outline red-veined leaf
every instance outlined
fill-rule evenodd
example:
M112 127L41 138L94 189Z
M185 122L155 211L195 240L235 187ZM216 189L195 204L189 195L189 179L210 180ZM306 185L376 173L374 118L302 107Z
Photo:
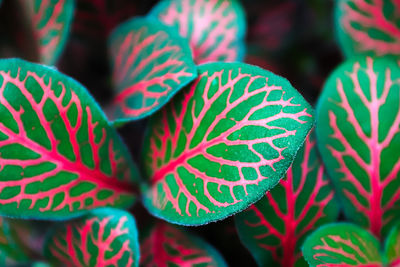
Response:
M78 215L86 210L109 205L127 208L134 202L133 183L138 177L136 168L133 164L127 150L99 107L81 84L50 68L16 59L0 60L0 214L14 217L59 219Z
M393 55L398 56L400 53L400 2L397 0L338 0L336 3L336 16L335 16L338 39L342 49L348 57L359 54L374 56Z
M307 138L302 148L298 152L294 161L286 175L277 186L272 189L259 201L243 212L238 214L235 219L239 236L244 244L254 256L260 266L280 266L284 267L301 266L308 266L302 256L300 248L306 236L316 228L322 224L335 221L338 214L338 206L334 199L333 191L324 172L324 168L318 157L315 139L312 132Z
M74 0L59 0L55 1L51 0L32 0L28 1L24 0L20 0L20 5L24 8L25 14L30 21L28 23L32 26L33 35L38 44L39 61L44 64L51 65L55 64L61 53L66 43L69 32L70 25L72 21L74 10Z
M164 25L152 18L135 18L120 25L112 34L109 41L110 52L113 65L113 75L114 85L117 92L113 102L113 118L117 121L124 121L132 119L138 119L149 115L163 106L175 93L186 85L197 76L197 69L192 59L190 48L187 43L171 28Z
M45 242L44 255L52 262L72 267L111 266L117 267L121 266L128 267L138 266L139 260L139 248L138 237L135 220L128 212L109 208L102 208L90 212L82 218L67 222L50 230Z
M178 266L193 267L197 266L218 267L223 267L227 266L224 260L216 250L202 240L180 229L166 223L157 223L145 237L141 243L141 254L140 266L145 267L157 267Z
M181 36L185 37L189 42L192 49L193 55L195 62L199 64L214 61L222 61L227 62L243 60L245 50L244 37L246 29L246 24L243 10L238 0L199 0L195 1L187 0L163 0L151 12L151 14L167 25L173 26L177 28Z
M275 186L284 175L292 162L295 154L313 125L313 110L309 105L287 80L254 66L238 63L208 63L199 67L199 77L189 86L185 88L165 107L152 118L144 146L144 160L146 171L150 184L146 190L144 203L151 213L172 222L187 225L196 225L222 219L242 210L262 197L266 191Z
M29 263L29 258L26 254L21 246L16 242L9 225L8 221L1 217L0 218L0 262L1 266L16 266L20 264Z
M318 146L329 175L333 180L347 217L358 224L369 229L378 237L386 235L396 220L400 219L400 215L398 211L400 207L400 128L400 69L395 61L383 58L374 59L367 57L348 61L339 67L328 80L318 103L316 132L318 139Z
M379 241L367 231L355 225L344 223L336 223L324 226L323 226L318 229L309 236L304 243L302 250L305 260L313 267L342 267L347 266L370 267L379 267L383 266L379 248Z
M385 242L385 259L388 263L388 266L392 267L396 267L400 266L400 224L398 221L396 224L391 230Z

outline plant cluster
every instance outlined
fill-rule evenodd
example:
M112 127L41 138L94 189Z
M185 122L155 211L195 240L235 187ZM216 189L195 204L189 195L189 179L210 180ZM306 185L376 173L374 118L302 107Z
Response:
M200 226L234 216L235 232L260 266L400 266L400 4L398 0L336 0L334 10L336 37L346 60L335 69L325 83L314 109L286 79L260 67L244 63L257 61L246 56L246 18L242 3L237 0L161 0L144 16L129 17L135 5L121 1L88 0L4 0L0 9L16 5L23 19L20 35L14 36L14 40L29 40L30 45L12 46L0 50L0 148L0 266L228 266L216 248L189 231L190 226ZM107 46L110 74L106 81L113 89L112 97L100 105L84 85L56 68L73 29L91 41L91 47L103 43ZM141 122L146 126L142 139L133 141L141 144L140 158L134 160L138 145L133 153L120 136L121 128ZM146 225L136 222L134 206L142 205L153 216ZM260 43L274 50L273 39L259 39ZM284 5L281 12L288 14L293 11L293 5ZM5 58L16 51L20 58ZM0 46L5 47L10 40L3 38ZM257 34L257 30L250 29L249 35Z

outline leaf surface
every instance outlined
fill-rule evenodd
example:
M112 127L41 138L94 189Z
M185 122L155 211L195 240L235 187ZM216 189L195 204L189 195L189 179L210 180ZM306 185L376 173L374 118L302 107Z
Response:
M379 267L383 266L379 250L379 241L367 231L355 225L347 223L336 223L321 227L309 236L304 243L302 249L304 257L309 264L309 266L316 267L333 267L348 266L371 267Z
M340 0L336 2L336 15L335 15L337 35L342 49L348 58L358 54L373 56L380 56L391 55L398 56L400 53L400 4L399 0L374 0L370 1L366 0Z
M44 254L48 259L56 263L73 267L112 266L116 267L123 266L129 267L138 266L139 260L139 247L137 230L134 218L127 212L109 208L102 208L90 212L83 217L66 223L51 229L45 243Z
M33 35L38 45L39 61L44 64L49 65L53 65L56 63L64 48L67 40L74 12L74 0L60 0L56 1L48 0L30 0L32 1L19 0L20 4L24 8L25 14L30 21L29 23L32 27Z
M244 39L246 28L246 23L244 13L239 1L233 0L199 0L195 1L187 0L163 0L151 11L151 14L167 25L177 28L181 36L188 40L192 49L194 60L198 64L214 61L222 61L226 62L239 61L243 60L245 49Z
M239 237L255 258L260 266L280 266L284 267L299 266L308 266L302 256L300 248L306 236L319 226L326 223L335 221L338 215L338 207L334 199L333 191L324 172L324 167L318 157L315 138L312 131L297 154L295 160L285 176L278 185L269 191L262 199L251 206L247 210L236 215L235 219Z
M391 230L385 242L385 259L388 261L389 265L387 266L393 267L400 266L400 223L397 223Z
M212 247L200 239L187 233L183 230L175 227L166 223L158 223L148 234L141 243L142 256L141 257L140 266L145 267L158 267L177 266L194 267L198 266L213 267L225 267L227 266L220 254Z
M118 121L125 121L131 119L138 119L149 115L160 108L178 91L191 81L197 77L197 69L192 59L189 45L173 30L154 19L146 18L135 18L120 25L112 34L109 40L109 46L113 70L113 78L116 94L113 103L113 118Z
M375 59L367 57L348 61L342 65L331 75L326 84L317 106L317 121L316 130L319 148L328 173L333 180L347 217L361 226L369 229L378 237L385 236L393 225L400 217L398 210L400 206L400 130L400 69L395 61L383 58Z
M282 178L292 162L295 154L302 144L313 123L313 110L297 91L284 79L260 68L240 63L210 63L199 66L199 77L189 86L185 88L166 106L151 119L144 145L144 159L145 169L150 185L145 191L144 204L154 215L175 223L189 225L198 225L221 219L240 211L259 199Z
M60 219L79 215L86 210L109 205L126 208L134 202L134 183L138 177L137 171L126 148L115 131L110 125L99 107L81 84L50 68L16 59L0 60L0 214L8 216L43 219Z

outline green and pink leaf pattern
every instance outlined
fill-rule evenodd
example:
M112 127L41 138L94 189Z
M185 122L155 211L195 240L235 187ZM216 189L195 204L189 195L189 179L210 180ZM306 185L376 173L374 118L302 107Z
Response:
M400 224L398 221L397 224L393 227L385 241L385 257L386 261L390 263L388 266L392 267L396 267L400 266Z
M0 266L16 266L20 264L28 263L30 261L28 257L20 245L15 240L11 232L10 226L7 220L1 217L0 218Z
M380 245L378 240L367 231L357 226L346 223L337 223L324 226L312 233L305 241L302 249L305 260L313 267L337 267L344 266L373 267L379 267L383 266L379 249Z
M400 53L400 2L397 0L340 0L336 2L336 22L338 36L340 44L346 56L350 57L354 55L361 54L373 56L378 56L391 55L398 56Z
M154 19L146 18L134 18L118 27L112 34L109 41L109 46L111 58L113 65L113 79L116 92L113 103L113 112L112 116L114 120L121 121L133 119L138 119L151 114L160 108L179 90L197 77L197 69L192 59L190 48L187 43L173 30Z
M375 59L367 57L363 59L348 61L339 67L328 80L317 105L317 118L319 122L316 127L319 149L329 174L333 180L347 217L361 226L367 228L378 237L385 236L396 221L400 219L400 156L400 78L400 69L396 62L389 59Z
M108 122L98 106L82 85L62 74L50 68L16 59L0 60L0 214L13 217L59 219L78 215L86 210L109 205L126 208L134 202L134 183L138 176L136 168L131 160L127 150L114 129Z
M245 49L244 39L246 28L246 24L243 10L239 1L235 0L199 0L195 1L189 0L163 0L152 10L151 14L167 25L173 26L178 29L180 35L188 40L192 49L194 61L198 64L214 61L222 61L226 62L239 61L243 60Z
M262 197L266 191L275 186L284 175L292 162L295 154L302 144L313 124L313 110L309 105L287 80L254 66L238 63L208 63L199 67L199 77L189 86L185 88L166 106L151 119L144 145L144 161L146 174L150 184L144 193L144 204L154 215L175 223L187 225L196 225L222 219L244 209Z
M128 267L138 266L139 260L139 248L138 237L135 220L128 212L107 208L102 208L91 212L79 219L73 220L51 230L45 243L44 254L50 261L67 266L78 267L112 266L115 267L123 266Z
M24 9L28 18L31 20L28 23L32 26L33 35L37 42L39 53L38 58L41 63L49 65L54 65L58 59L66 43L74 12L74 0L33 0L29 1L21 0L19 2Z
M227 266L220 254L212 247L200 239L172 225L165 223L159 223L153 227L141 243L141 254L140 266L145 267L158 267L177 266L194 267L198 266L213 267L225 267Z
M254 256L260 266L280 266L284 267L301 266L308 266L302 256L300 248L306 236L319 226L336 220L338 213L338 207L334 199L333 191L324 172L324 168L318 157L315 138L311 133L307 138L302 148L298 153L292 165L285 176L276 187L272 189L262 199L245 211L235 216L236 223L239 236L244 244Z

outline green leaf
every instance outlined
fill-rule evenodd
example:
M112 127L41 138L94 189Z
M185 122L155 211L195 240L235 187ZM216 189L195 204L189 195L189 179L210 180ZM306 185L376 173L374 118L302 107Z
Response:
M29 262L29 256L25 253L23 249L15 239L10 228L9 222L0 216L0 266L15 266Z
M7 216L43 219L61 219L80 215L86 210L104 206L115 206L127 209L134 201L134 184L138 177L137 171L126 148L113 128L106 119L100 108L83 86L70 78L50 68L17 59L0 60L0 214Z
M39 61L44 64L49 65L54 65L60 56L66 44L68 37L71 22L73 17L75 0L32 0L28 1L22 0L18 0L25 13L24 15L28 18L29 22L27 22L32 28L33 34L38 46Z
M199 77L189 86L185 88L166 106L151 119L144 145L144 164L149 184L144 193L144 204L153 215L178 224L189 225L199 225L222 219L244 209L262 197L266 191L274 187L285 174L313 124L313 110L309 105L287 80L254 66L238 63L208 63L199 67Z
M252 254L260 266L308 266L302 256L300 248L304 240L313 230L326 223L336 221L338 214L338 207L334 197L334 193L324 172L324 167L318 157L313 131L307 138L303 146L298 152L294 161L284 178L259 201L252 205L249 209L236 215L235 220L240 239Z
M377 237L386 236L388 232L396 221L400 219L400 160L400 85L399 81L400 69L396 61L384 58L372 58L368 57L350 60L338 67L328 80L324 88L317 105L317 121L316 130L319 149L329 175L333 181L344 210L346 217L363 227L371 230Z
M336 266L349 266L382 267L382 261L379 250L379 241L367 231L355 225L346 223L334 223L329 225L323 226L311 234L304 243L302 249L303 255L306 261L313 267Z
M88 212L84 217L56 226L50 230L45 242L44 254L51 262L73 267L118 266L124 266L129 267L138 266L139 260L139 250L138 235L135 220L128 212L109 208L103 208Z
M173 95L191 81L197 77L197 69L192 59L190 48L187 42L180 37L172 28L165 26L156 20L148 18L135 18L124 23L114 30L109 40L109 47L111 58L113 65L113 79L116 92L113 103L113 111L112 116L115 121L120 122L143 118L155 112L168 102Z
M225 267L227 266L224 260L216 250L204 241L188 233L181 229L166 223L159 223L153 227L143 239L141 243L141 250L142 254L140 262L140 267L152 267L175 266L183 266L187 267L206 266Z
M388 265L394 267L399 266L400 262L400 224L398 221L397 224L393 227L389 233L388 237L386 238L385 245L385 257L386 261L390 264Z
M393 55L399 58L400 52L400 4L398 0L371 1L365 0L336 0L335 25L339 43L345 55L349 58L358 55L378 56Z
M153 9L150 14L169 26L175 27L179 32L181 36L187 39L192 49L194 59L197 64L218 61L230 62L243 60L245 52L245 44L244 40L246 29L246 22L243 9L239 1L235 0L198 0L194 1L188 0L162 0Z

